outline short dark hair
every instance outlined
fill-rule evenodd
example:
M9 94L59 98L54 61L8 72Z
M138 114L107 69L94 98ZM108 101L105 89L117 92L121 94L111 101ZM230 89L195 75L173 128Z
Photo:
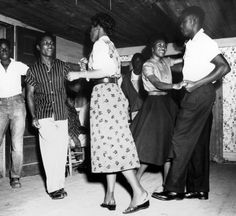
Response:
M101 13L103 12L99 13L98 13L91 18L92 26L97 27L95 26L99 25L103 28L107 35L112 35L114 28L116 24L114 19L109 15L105 13Z
M50 32L45 32L41 35L40 35L36 42L36 45L40 45L42 41L45 37L49 37L52 38L53 41L56 42L54 41L55 39L54 35Z
M202 8L201 8L197 6L192 6L190 7L189 7L183 10L181 15L180 20L182 20L187 16L192 15L198 18L199 20L200 25L202 25L205 17L205 13Z
M165 37L167 36L161 35L158 36L153 39L152 40L150 44L150 47L153 48L156 46L157 42L162 40L163 41L167 44L168 42L167 38Z
M140 53L135 53L132 58L131 61L132 64L134 64L134 61L139 58L140 59L143 61L144 61L144 58L142 54Z
M4 44L3 43L7 45L9 49L11 48L11 44L10 41L4 38L1 38L0 41L0 45Z

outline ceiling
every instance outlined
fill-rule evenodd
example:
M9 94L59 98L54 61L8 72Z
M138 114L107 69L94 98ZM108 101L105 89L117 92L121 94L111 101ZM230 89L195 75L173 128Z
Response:
M164 34L168 38L170 42L178 42L182 40L182 36L179 30L177 22L180 14L184 7L193 5L197 5L202 7L206 13L206 18L204 26L205 31L214 38L236 37L236 19L235 15L236 9L236 0L147 0L0 0L0 14L16 19L26 24L44 31L49 31L60 37L82 44L85 44L87 40L86 34L90 25L90 19L96 12L106 12L113 16L117 23L116 30L112 39L115 43L117 47L124 47L144 45L154 36L160 34Z

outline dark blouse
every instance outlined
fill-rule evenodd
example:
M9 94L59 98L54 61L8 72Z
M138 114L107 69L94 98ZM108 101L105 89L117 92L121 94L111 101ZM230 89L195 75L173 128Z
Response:
M58 59L55 59L50 70L48 68L45 64L40 61L31 66L28 71L26 75L26 82L30 85L35 87L34 95L35 105L35 114L38 119L49 118L53 115L55 120L64 120L68 118L68 112L67 108L65 104L67 96L66 95L65 82L65 78L69 70L69 65L66 63Z

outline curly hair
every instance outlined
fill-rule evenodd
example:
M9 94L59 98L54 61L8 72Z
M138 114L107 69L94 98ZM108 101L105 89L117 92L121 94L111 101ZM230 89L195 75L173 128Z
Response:
M95 27L99 25L103 28L107 35L112 35L115 25L116 24L114 19L109 15L105 13L101 13L103 12L99 13L98 13L91 18L92 23L92 27L93 26Z

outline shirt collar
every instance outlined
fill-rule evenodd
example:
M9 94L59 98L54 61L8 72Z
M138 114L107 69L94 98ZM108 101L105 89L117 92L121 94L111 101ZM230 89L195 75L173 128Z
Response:
M203 28L202 27L194 36L193 38L188 41L189 42L197 40L204 32Z
M139 80L141 76L142 75L136 75L133 71L132 69L131 76L131 80Z
M108 36L106 35L104 35L102 36L97 40L110 40Z

